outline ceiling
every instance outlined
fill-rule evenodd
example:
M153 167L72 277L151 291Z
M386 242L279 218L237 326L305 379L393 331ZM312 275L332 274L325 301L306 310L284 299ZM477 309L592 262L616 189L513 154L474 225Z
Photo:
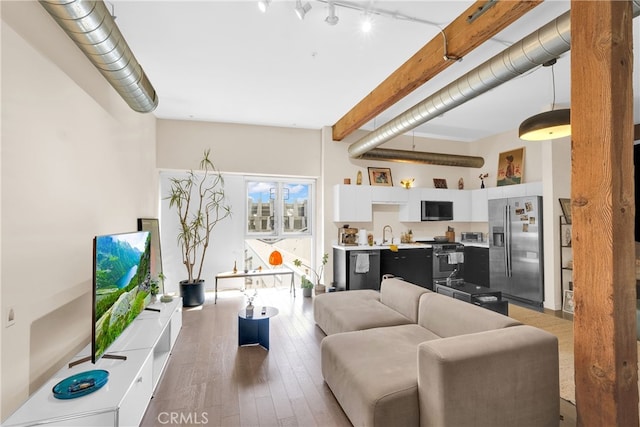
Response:
M400 19L385 15L372 15L373 29L365 35L359 28L364 12L336 6L339 22L333 26L327 24L328 6L325 1L309 0L312 8L301 22L294 13L295 1L273 1L265 14L260 12L255 0L237 1L123 1L107 2L121 31L158 93L159 105L153 114L160 119L195 120L316 129L334 124L366 95L429 41L471 5L474 1L372 1L350 2L363 8L371 7L431 22L437 25ZM527 117L551 108L553 97L552 68L540 67L414 129L414 134L451 140L472 141L514 129ZM547 0L483 45L362 127L370 130L383 124L569 9L569 0ZM561 57L553 68L557 107L570 106L570 52ZM640 123L640 78L634 77L634 123ZM636 77L640 68L639 53L636 47L634 62ZM639 18L634 23L634 40L639 44Z

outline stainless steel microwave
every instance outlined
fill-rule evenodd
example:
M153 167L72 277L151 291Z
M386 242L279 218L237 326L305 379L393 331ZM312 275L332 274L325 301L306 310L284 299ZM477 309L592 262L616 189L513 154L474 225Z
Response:
M449 201L421 201L421 221L449 221L453 220L453 202Z

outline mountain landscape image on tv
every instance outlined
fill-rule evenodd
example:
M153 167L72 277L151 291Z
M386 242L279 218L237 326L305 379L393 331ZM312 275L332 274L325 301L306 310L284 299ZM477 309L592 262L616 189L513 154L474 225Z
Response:
M145 307L149 300L151 280L150 267L150 233L145 231L98 236L94 238L94 286L93 305L92 361L95 363L118 337Z

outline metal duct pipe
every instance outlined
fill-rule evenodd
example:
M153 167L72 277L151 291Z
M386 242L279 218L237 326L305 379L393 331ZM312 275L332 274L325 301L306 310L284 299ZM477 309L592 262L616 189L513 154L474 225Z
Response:
M464 167L481 168L484 164L484 159L481 157L461 155L421 152L391 149L386 149L376 148L364 153L361 157L362 159L377 160L383 160L399 162L414 163L438 165Z
M103 1L69 0L39 0L42 5L96 67L133 110L143 113L151 112L158 106L158 100L156 92L139 64L107 9Z
M349 146L348 151L352 158L360 157L374 148L490 90L570 50L570 10L502 52L416 105ZM633 0L633 14L636 18L640 12L640 0Z

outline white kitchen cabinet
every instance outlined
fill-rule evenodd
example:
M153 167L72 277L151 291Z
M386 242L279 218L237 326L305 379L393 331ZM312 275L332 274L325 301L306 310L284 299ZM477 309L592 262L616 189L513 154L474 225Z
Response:
M370 187L371 193L371 199L372 203L377 204L406 204L409 198L409 190L399 187L372 186Z
M63 426L136 426L140 424L162 372L168 360L171 349L180 331L182 314L181 307L182 301L179 297L168 303L156 303L149 306L161 311L143 311L109 348L106 353L126 356L126 360L118 360L102 358L94 365L89 362L81 363L69 368L68 365L62 368L5 420L2 426L30 426L34 425ZM59 382L72 375L95 369L102 369L109 372L108 382L101 388L80 398L59 400L53 397L52 388ZM90 355L90 344L74 357L71 361L79 360Z
M471 221L471 193L467 190L449 190L451 193L451 199L450 199L453 203L453 221L460 222L467 222Z
M370 186L346 185L335 185L333 189L334 191L334 207L333 222L372 222L372 203Z
M487 188L488 200L496 199L517 197L530 196L542 196L542 182L533 182L529 183Z
M478 189L474 190L470 190L470 200L471 222L488 222L488 198L487 189Z
M417 188L412 188L407 191L407 203L399 205L399 210L398 215L401 222L421 222L421 207L422 193L421 189Z

